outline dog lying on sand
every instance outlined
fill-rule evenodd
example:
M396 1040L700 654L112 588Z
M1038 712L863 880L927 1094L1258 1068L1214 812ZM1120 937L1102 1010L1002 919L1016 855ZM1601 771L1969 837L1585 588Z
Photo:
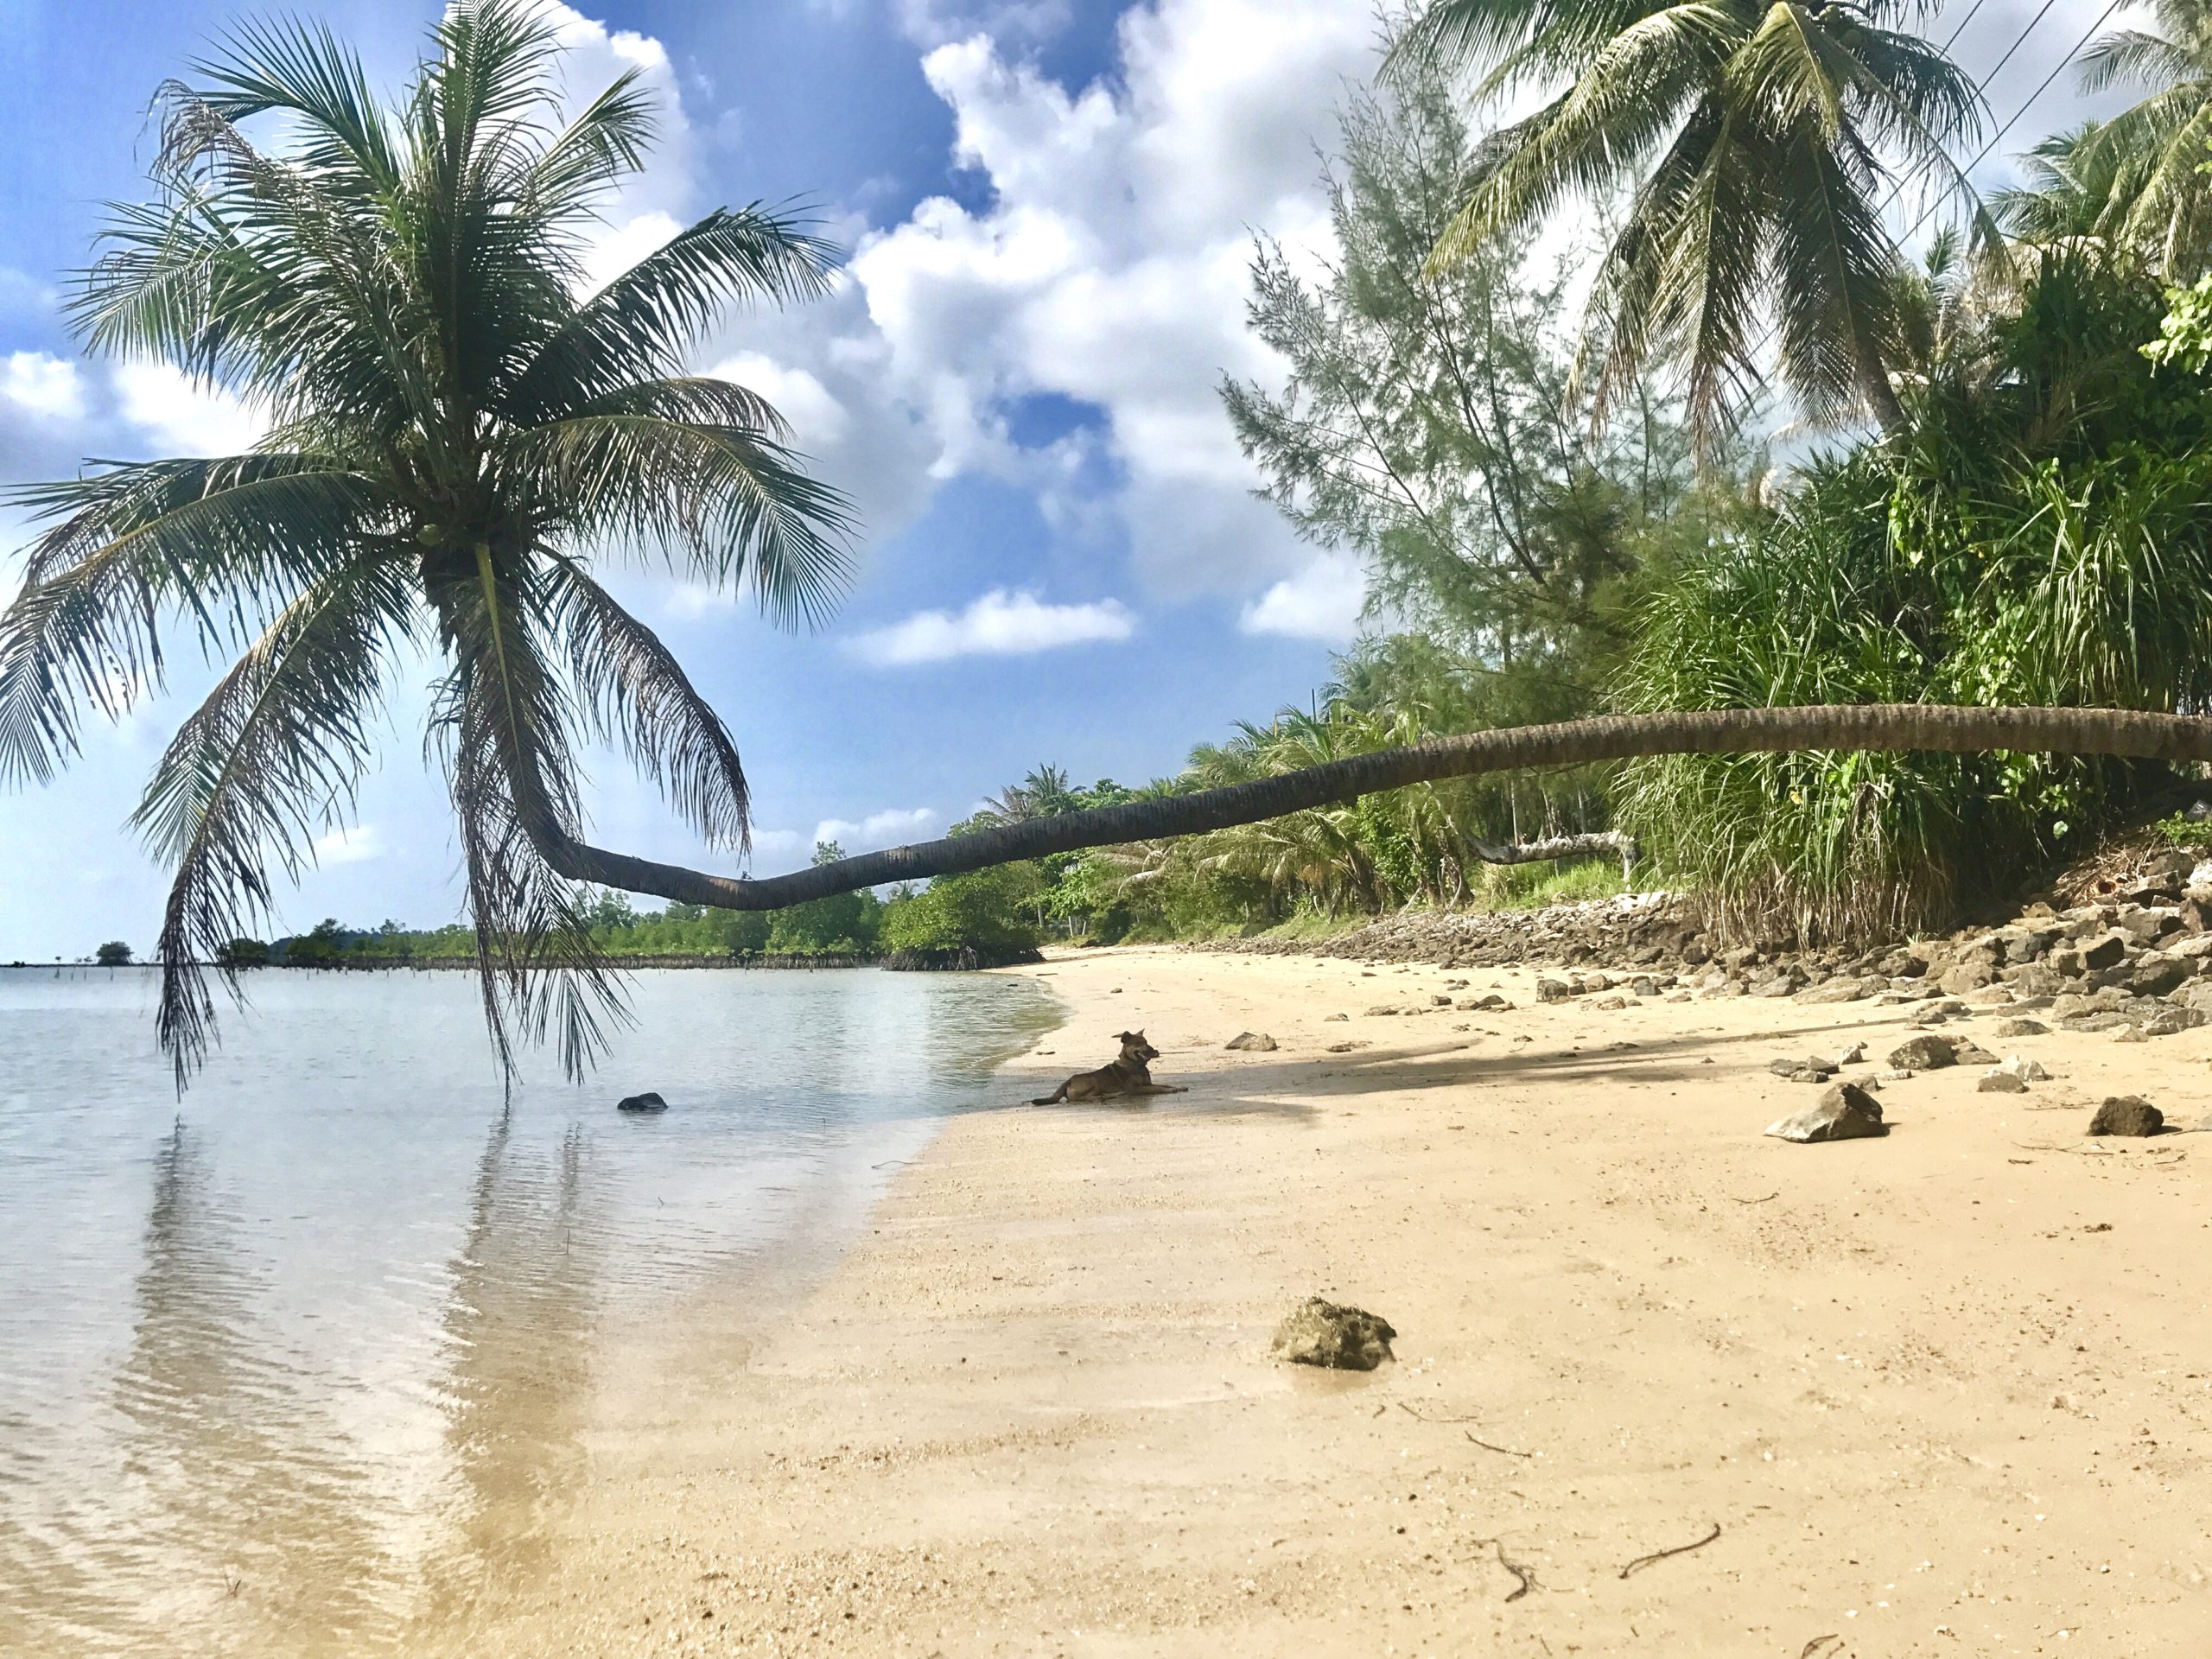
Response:
M1184 1086L1154 1084L1148 1074L1148 1061L1159 1057L1159 1051L1150 1045L1141 1030L1117 1034L1122 1047L1119 1058L1104 1067L1071 1076L1051 1096L1033 1099L1030 1103L1038 1105L1106 1099L1122 1096L1188 1092Z

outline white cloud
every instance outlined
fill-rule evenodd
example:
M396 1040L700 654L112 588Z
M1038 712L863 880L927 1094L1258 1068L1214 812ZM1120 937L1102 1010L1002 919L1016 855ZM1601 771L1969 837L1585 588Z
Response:
M789 830L755 830L751 839L755 857L766 857L771 865L797 862L820 843L835 842L848 855L932 837L944 823L943 815L934 808L887 808L857 821L832 817L821 820L809 835Z
M941 450L936 474L1016 468L1007 416L1022 397L1051 392L1100 408L1108 421L1114 498L1141 575L1160 591L1243 591L1296 574L1310 556L1271 509L1249 494L1258 477L1237 448L1216 393L1222 373L1277 379L1282 369L1244 327L1251 237L1259 227L1306 249L1330 245L1313 143L1329 138L1345 84L1372 69L1376 16L1364 0L1283 7L1268 0L1156 0L1131 8L1120 22L1121 73L1072 92L982 34L940 46L924 57L925 74L956 115L956 159L986 175L991 206L975 212L946 197L924 201L905 224L865 240L852 265L887 348L891 385L925 415Z
M584 257L585 292L595 292L673 238L684 226L672 215L658 208L608 225L592 236Z
M150 362L130 362L118 366L113 372L113 384L123 417L139 429L145 440L165 456L219 456L241 454L250 449L267 429L267 417L226 390L200 383L171 365Z
M340 829L317 839L312 846L317 864L327 866L369 861L382 857L384 850L381 834L377 826L367 823Z
M1021 655L1083 643L1126 639L1134 630L1135 618L1117 600L1066 605L1047 604L1030 592L1010 593L1002 588L984 594L959 612L924 610L897 623L853 637L847 648L863 660L879 666L906 665L976 655Z
M791 442L802 450L817 451L836 445L849 435L852 423L845 409L814 373L804 368L785 366L758 351L742 351L721 360L705 371L709 377L734 382L766 399L791 427Z
M33 415L47 418L73 422L82 418L86 410L81 380L76 363L39 352L16 351L0 360L0 395Z
M808 849L811 844L798 831L784 830L756 830L752 832L751 842L753 854L779 857Z
M887 809L872 814L857 823L836 818L825 819L817 823L813 838L816 842L836 842L847 853L874 849L929 836L943 822L942 815L932 808L921 807L908 809Z
M1338 643L1349 641L1357 632L1365 596L1365 574L1355 561L1339 556L1325 556L1315 559L1303 569L1272 585L1259 598L1244 606L1239 618L1239 627L1247 633L1282 635Z

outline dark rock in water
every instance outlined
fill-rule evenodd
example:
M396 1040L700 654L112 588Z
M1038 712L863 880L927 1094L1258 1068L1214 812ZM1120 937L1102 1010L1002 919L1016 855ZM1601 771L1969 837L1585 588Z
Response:
M1357 1307L1337 1305L1317 1297L1308 1299L1282 1321L1274 1334L1271 1351L1285 1362L1370 1372L1392 1355L1389 1344L1397 1333L1386 1320Z
M1853 1138L1878 1137L1887 1133L1879 1103L1868 1091L1851 1083L1840 1083L1827 1088L1811 1108L1774 1122L1764 1132L1766 1135L1801 1143L1814 1143Z
M1891 1051L1887 1058L1891 1067L1916 1071L1939 1069L1956 1064L1956 1055L1953 1045L1942 1036L1930 1033L1912 1038Z
M658 1093L650 1091L621 1099L617 1104L617 1110L627 1113L656 1113L667 1110L667 1103Z
M1224 1045L1229 1050L1256 1052L1275 1052L1279 1046L1270 1035L1244 1031Z
M2139 1096L2109 1096L2096 1111L2088 1132L2093 1136L2146 1137L2158 1135L2164 1126L2161 1110Z

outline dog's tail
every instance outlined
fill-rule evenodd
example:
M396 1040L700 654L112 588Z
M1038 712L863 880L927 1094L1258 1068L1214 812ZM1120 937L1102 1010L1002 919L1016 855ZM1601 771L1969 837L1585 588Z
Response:
M1068 1084L1064 1081L1053 1094L1044 1097L1033 1098L1028 1103L1038 1105L1060 1103L1067 1098Z

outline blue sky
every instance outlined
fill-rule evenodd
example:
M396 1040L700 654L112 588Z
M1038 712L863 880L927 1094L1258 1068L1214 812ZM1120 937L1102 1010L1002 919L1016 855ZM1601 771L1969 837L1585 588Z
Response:
M736 603L650 575L619 583L729 721L756 791L761 874L797 864L824 827L852 849L930 836L1039 761L1134 781L1176 770L1189 746L1309 694L1354 627L1362 589L1352 560L1301 544L1258 502L1213 394L1219 376L1278 373L1242 329L1245 259L1255 229L1325 256L1313 146L1331 138L1333 105L1374 62L1370 0L606 0L562 11L571 84L588 90L639 66L663 94L667 138L648 172L609 209L604 256L610 270L715 205L805 197L853 257L839 292L802 313L734 315L698 361L766 393L866 518L856 580L834 620L811 635L779 634ZM0 483L67 474L84 457L219 451L252 435L253 416L152 365L84 361L56 313L57 290L85 257L105 199L141 194L148 98L241 10L202 0L0 3ZM166 884L124 823L165 739L210 677L191 660L118 727L92 726L79 764L51 786L0 797L0 960L78 957L110 937L150 945ZM420 690L394 698L382 763L297 891L281 898L277 931L317 920L444 922L458 912L454 852L439 780L422 766ZM693 862L704 856L613 755L594 756L590 804L603 843ZM400 82L435 8L392 0L318 0L296 6L356 42L382 84ZM2103 10L2091 0L2056 0L1989 92L2001 119ZM1984 0L1957 46L1970 70L1993 61L2037 10L2029 0ZM2080 111L2064 77L2005 140L2008 153ZM0 519L0 554L12 555L21 527Z

